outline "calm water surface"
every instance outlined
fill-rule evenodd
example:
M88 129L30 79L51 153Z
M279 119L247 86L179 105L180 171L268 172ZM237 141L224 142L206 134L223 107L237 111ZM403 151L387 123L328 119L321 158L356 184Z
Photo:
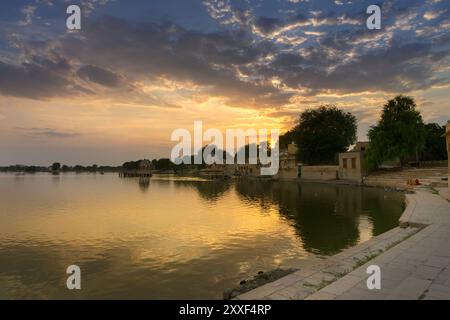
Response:
M70 298L174 299L221 298L223 289L236 286L240 280L250 277L261 270L269 270L278 267L294 267L300 260L333 254L367 240L396 226L402 210L403 194L379 189L315 184L280 183L265 181L216 182L169 176L155 176L149 180L121 179L115 174L63 174L56 176L45 174L18 176L11 174L0 174L0 299L21 298L38 298L47 299ZM67 265L78 264L82 271L82 291L68 291L65 286Z

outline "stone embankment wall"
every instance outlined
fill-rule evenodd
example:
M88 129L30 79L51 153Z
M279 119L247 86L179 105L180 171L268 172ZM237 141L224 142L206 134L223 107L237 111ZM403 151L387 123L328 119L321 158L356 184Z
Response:
M302 166L301 169L301 178L303 179L318 180L335 180L339 178L338 174L339 172L339 166Z

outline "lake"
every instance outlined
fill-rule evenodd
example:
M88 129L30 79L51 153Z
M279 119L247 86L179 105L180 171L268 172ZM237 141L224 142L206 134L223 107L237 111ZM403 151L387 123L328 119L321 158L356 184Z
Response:
M259 271L267 271L280 267L295 267L300 261L328 256L365 241L398 225L398 220L403 210L404 194L381 189L325 184L260 181L256 180L214 181L166 175L155 175L149 180L120 178L115 174L79 174L69 173L56 176L43 173L31 175L0 174L0 299L201 299L221 299L223 290L238 285L240 280L250 278ZM81 268L82 290L71 290L66 289L66 267L74 264Z

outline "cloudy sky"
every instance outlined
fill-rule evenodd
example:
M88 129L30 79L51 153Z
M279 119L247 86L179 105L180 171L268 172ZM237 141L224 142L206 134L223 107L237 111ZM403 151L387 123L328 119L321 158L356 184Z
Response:
M353 1L341 0L176 0L85 0L81 1L49 0L8 0L0 2L0 166L18 163L46 165L54 161L70 164L119 164L129 159L168 157L174 142L170 142L170 133L178 127L192 130L193 120L203 120L205 128L279 128L283 131L290 128L301 110L323 104L334 104L355 114L359 122L358 135L361 140L366 139L367 130L376 120L384 102L399 93L411 95L415 98L425 120L444 124L450 117L450 2L446 0ZM81 32L66 31L66 9L69 4L79 4L83 15ZM377 3L382 9L382 30L366 29L366 7Z

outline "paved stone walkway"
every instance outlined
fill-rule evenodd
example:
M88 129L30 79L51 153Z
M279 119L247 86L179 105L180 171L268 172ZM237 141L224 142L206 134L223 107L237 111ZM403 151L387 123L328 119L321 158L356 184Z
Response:
M424 229L343 277L306 298L308 299L450 299L450 202L430 190L418 189L415 194L407 195L408 207L400 220L403 224L416 225L423 224L427 225ZM369 290L366 285L367 277L366 270L369 265L378 265L381 269L381 290Z
M415 194L406 195L408 206L400 220L401 224L404 228L396 228L369 241L365 244L345 251L327 260L324 265L305 269L299 271L239 296L238 299L390 299L450 299L450 202L437 194L432 189L424 187L417 189ZM381 290L368 290L366 283L368 276L366 270L369 265L378 265L381 269ZM421 227L419 233L415 227ZM354 266L356 260L359 267ZM323 278L327 273L329 278Z

